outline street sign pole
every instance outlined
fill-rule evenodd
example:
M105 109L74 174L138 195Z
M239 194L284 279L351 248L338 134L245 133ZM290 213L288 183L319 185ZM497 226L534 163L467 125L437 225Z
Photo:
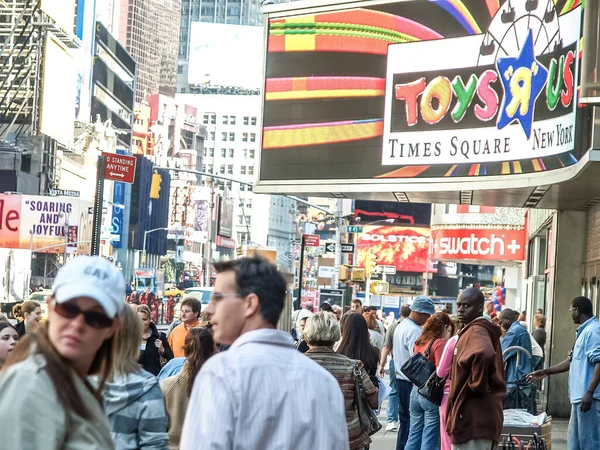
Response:
M106 157L102 155L98 156L97 169L97 174L93 220L92 235L91 250L90 255L95 256L100 255L100 241L102 218L103 199L104 187L104 175L106 167Z
M302 295L303 270L304 266L305 244L305 236L303 233L301 237L300 261L299 265L298 282L298 303L297 301L298 308L296 309L301 309Z

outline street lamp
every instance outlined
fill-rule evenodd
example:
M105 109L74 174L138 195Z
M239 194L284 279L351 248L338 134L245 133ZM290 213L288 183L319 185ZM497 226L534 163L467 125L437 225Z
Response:
M157 228L149 230L145 230L144 233L143 248L143 252L142 256L144 264L146 264L146 247L147 235L153 232L163 230L167 230L170 228L166 227L159 227L161 228Z

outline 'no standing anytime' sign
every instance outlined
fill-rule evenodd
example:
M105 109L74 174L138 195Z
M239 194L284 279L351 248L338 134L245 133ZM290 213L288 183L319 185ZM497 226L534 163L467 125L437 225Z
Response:
M136 162L136 158L133 156L129 156L104 152L101 154L106 157L106 166L104 178L108 180L118 181L131 184L134 182Z

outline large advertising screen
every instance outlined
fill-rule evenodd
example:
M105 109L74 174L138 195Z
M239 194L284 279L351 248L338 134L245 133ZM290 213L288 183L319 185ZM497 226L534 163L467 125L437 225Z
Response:
M330 11L316 10L313 14L275 13L269 15L260 182L317 180L378 180L382 182L408 178L477 177L547 172L577 163L581 152L577 98L582 9L579 2L570 0L540 1L415 1L332 6Z
M261 27L239 25L192 22L189 55L188 83L200 85L209 84L215 86L230 86L251 89L259 89L263 83L263 64L264 32Z
M44 54L43 75L40 121L40 130L42 134L52 137L65 146L71 145L74 137L75 110L74 106L77 94L77 68L75 60L70 50L63 46L53 34L49 32L46 39Z
M398 272L426 272L428 267L428 261L430 229L419 227L387 226L368 225L363 227L363 233L358 236L357 243L357 265L364 268L368 253L374 255L378 266L394 266Z

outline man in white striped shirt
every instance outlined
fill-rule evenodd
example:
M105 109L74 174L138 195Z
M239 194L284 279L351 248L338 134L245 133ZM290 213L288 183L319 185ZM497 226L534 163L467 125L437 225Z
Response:
M273 265L262 259L254 258L244 258L234 261L215 263L217 274L212 300L204 311L209 315L216 343L231 344L230 349L211 358L205 363L195 380L182 432L181 450L347 450L349 445L343 396L339 385L333 376L319 365L296 350L290 334L275 329L284 304L286 286L284 280Z

